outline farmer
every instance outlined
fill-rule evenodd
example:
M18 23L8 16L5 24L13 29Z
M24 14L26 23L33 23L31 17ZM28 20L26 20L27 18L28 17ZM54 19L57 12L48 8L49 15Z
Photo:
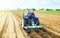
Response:
M28 15L29 19L33 18L35 15L33 10L30 10L27 15Z
M33 19L34 23L35 25L37 21L38 23L37 24L39 25L39 21L37 16L35 16L34 10L30 10L27 15L28 15L29 20L30 18L30 24L32 19Z
M33 10L30 10L27 15L29 19L29 24L32 25L32 18L34 22L34 19L35 15Z

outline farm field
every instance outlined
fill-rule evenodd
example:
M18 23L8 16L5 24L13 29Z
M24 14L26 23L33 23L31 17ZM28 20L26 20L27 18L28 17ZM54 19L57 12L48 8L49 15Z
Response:
M60 15L58 14L54 14L40 13L36 13L38 12L34 13L39 17L40 24L44 26L47 31L47 33L43 32L44 31L37 29L41 32L37 33L36 32L35 30L31 30L31 33L29 34L25 32L25 31L20 24L20 20L21 20L23 16L23 12L0 12L0 38L30 38L32 34L34 36L31 38L60 38ZM49 33L50 33L50 34L49 35ZM34 35L35 34L37 35Z
M40 24L45 26L46 29L59 36L60 36L60 15L58 14L53 14L41 13L36 13L38 12L34 13L39 17ZM21 19L23 14L22 15L23 12L18 13L20 14L16 13L15 14L19 16L20 20Z

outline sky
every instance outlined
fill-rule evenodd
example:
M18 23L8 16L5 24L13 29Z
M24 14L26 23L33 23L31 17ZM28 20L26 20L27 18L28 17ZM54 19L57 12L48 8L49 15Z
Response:
M15 9L20 8L21 9L32 8L39 9L43 8L48 9L46 8L53 9L60 9L60 0L0 0L0 9Z

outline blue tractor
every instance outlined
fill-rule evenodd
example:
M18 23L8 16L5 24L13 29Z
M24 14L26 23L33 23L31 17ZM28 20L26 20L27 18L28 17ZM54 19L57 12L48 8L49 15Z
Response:
M40 26L39 20L37 16L34 16L34 17L30 19L27 15L28 14L23 14L22 26L24 29L35 29L40 28L40 29L44 28L41 24Z

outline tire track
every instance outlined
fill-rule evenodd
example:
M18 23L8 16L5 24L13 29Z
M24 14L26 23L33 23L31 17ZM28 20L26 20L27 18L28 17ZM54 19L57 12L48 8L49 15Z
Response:
M14 23L14 32L16 33L16 38L17 38L16 27L15 27L15 21L14 21L13 16L12 16L12 19ZM12 15L12 14L11 14Z
M16 18L13 16L13 18L15 22L15 26L16 30L17 38L28 38L27 34L25 37L22 31L20 30L23 29L18 26L20 26Z
M4 36L1 37L5 38L16 38L16 35L14 31L14 25L11 14L9 13L8 25L8 26L5 33L4 32Z
M6 15L3 16L0 23L0 38L2 37L3 32L5 24L7 17L7 12Z
M5 33L8 26L8 17L10 16L7 16L7 18L5 22L3 31L2 36L2 38L4 38Z

